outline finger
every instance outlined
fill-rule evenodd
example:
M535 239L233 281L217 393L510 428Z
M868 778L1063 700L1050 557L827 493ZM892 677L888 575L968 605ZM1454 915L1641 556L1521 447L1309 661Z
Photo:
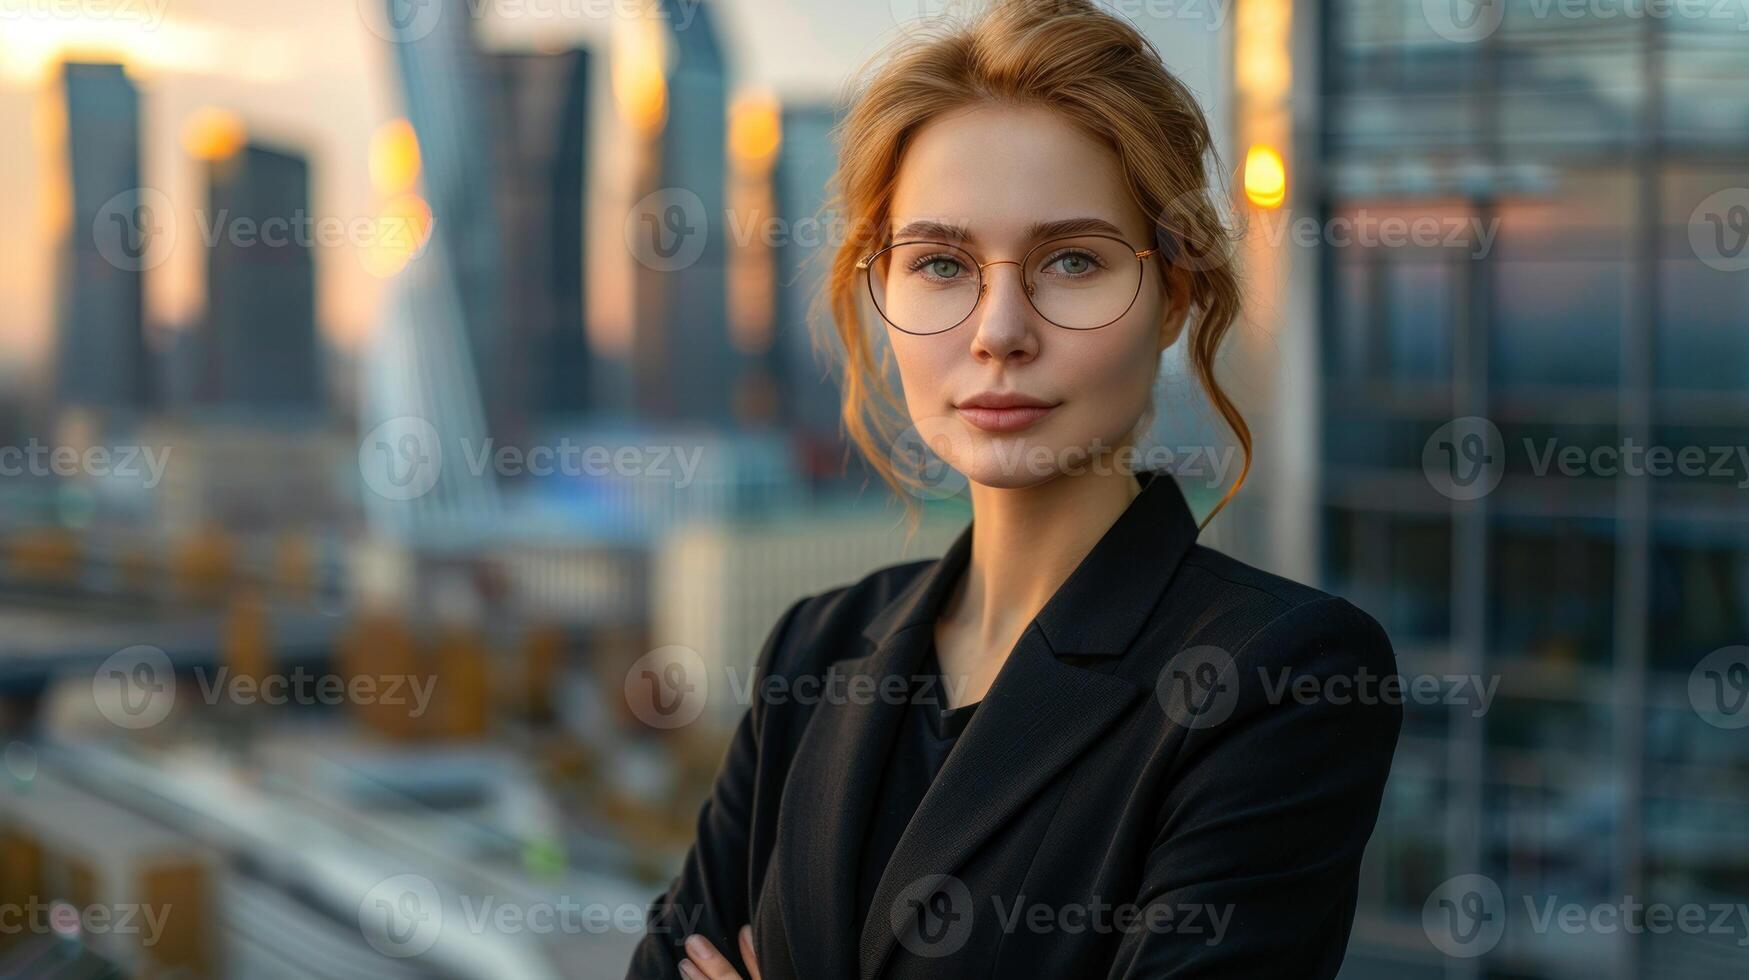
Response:
M679 964L679 970L684 980L708 980L700 970L693 965L690 959L682 959Z
M750 980L762 980L761 973L753 943L753 936L750 925L744 925L741 929L739 935L740 950L750 975Z
M741 980L740 975L729 960L718 952L711 942L700 934L693 934L687 938L685 945L689 958L697 969L709 980Z

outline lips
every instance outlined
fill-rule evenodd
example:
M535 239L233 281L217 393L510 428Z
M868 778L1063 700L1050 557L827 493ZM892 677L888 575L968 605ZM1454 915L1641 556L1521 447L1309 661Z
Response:
M971 397L955 406L962 419L977 428L991 432L1012 432L1024 429L1036 423L1054 410L1056 404L1014 392L986 392Z
M1054 410L1054 406L1025 406L1009 408L992 408L977 406L961 406L957 410L961 417L977 428L992 432L1010 432L1022 430L1034 424Z

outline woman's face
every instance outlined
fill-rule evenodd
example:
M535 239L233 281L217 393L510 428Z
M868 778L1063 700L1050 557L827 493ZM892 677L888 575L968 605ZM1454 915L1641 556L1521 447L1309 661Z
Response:
M1032 225L1073 221L1105 223L1091 232L1120 237L1134 250L1154 247L1151 225L1126 191L1115 154L1046 108L983 105L935 118L917 132L902 161L892 203L889 241L949 241L985 265L985 292L968 318L944 332L916 336L880 321L895 351L908 410L920 437L949 465L976 484L1015 489L1048 481L1124 444L1147 407L1160 353L1174 339L1178 323L1167 323L1168 303L1154 257L1146 259L1133 305L1113 322L1097 329L1066 329L1043 317L1024 293L1019 263L1034 245L1063 237L1063 231L1030 232ZM1050 289L1053 301L1035 292L1055 320L1071 320L1095 304L1079 291L1087 274L1134 276L1134 271L1096 270L1085 255L1059 254L1055 246L1034 252L1028 265L1037 289ZM918 250L910 259L889 262L883 297L901 288L921 306L960 279L960 290L973 291L976 271ZM1024 396L1048 406L1042 410L981 410L966 403L991 393ZM906 275L924 277L903 288L893 284Z

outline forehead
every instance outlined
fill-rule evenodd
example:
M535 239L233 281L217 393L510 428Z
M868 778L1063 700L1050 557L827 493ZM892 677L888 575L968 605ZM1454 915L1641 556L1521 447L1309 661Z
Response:
M982 105L933 118L914 135L900 166L890 210L889 234L918 219L965 227L970 244L1021 244L1027 237L1029 228L1041 222L1088 218L1105 220L1134 241L1143 239L1147 224L1128 192L1116 154L1058 113L1045 107Z

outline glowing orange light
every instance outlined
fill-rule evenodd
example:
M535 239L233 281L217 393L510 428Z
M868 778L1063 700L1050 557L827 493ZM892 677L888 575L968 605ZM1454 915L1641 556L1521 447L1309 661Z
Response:
M729 130L729 146L734 163L747 170L756 172L768 169L780 146L782 137L780 109L775 98L767 93L758 93L738 99L731 110Z
M409 193L397 196L385 205L375 221L376 236L361 249L361 259L368 273L381 278L388 278L400 273L424 248L430 237L432 216L429 206L419 195Z
M235 112L210 106L199 109L188 118L182 130L182 143L187 153L196 160L209 161L225 160L236 154L245 143L246 133L242 120Z
M1259 144L1251 147L1247 153L1244 171L1244 188L1248 200L1256 206L1269 209L1279 208L1285 202L1286 190L1286 177L1283 157L1272 147Z
M409 193L414 190L422 167L422 158L416 132L407 119L393 119L380 126L372 135L368 150L369 173L373 187L380 194L387 196Z

